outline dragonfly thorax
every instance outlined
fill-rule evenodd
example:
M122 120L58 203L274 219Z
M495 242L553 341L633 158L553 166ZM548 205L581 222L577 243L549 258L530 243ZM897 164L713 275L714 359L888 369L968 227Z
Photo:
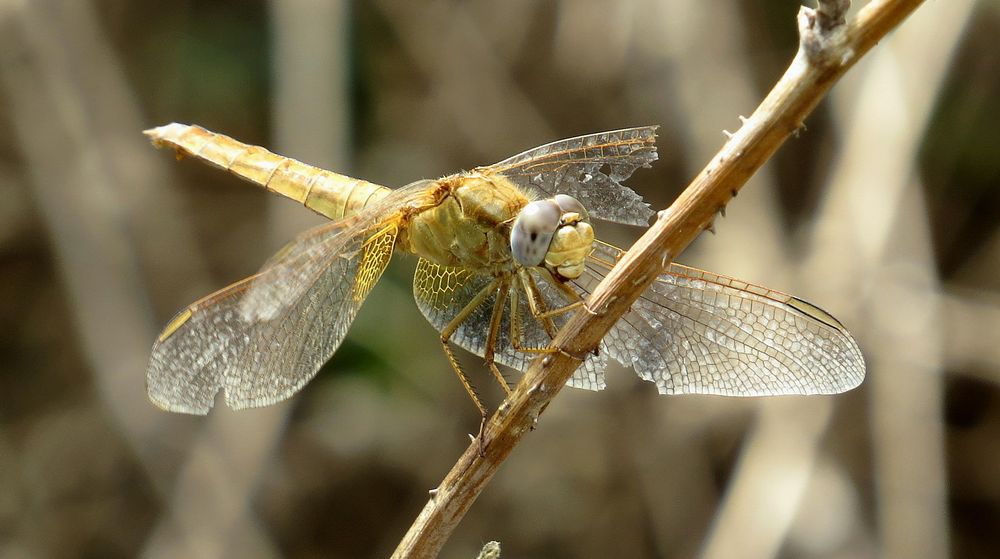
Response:
M400 247L434 263L444 266L465 268L490 273L510 271L515 263L511 256L509 238L510 224L529 202L528 197L502 176L469 175L442 179L440 186L444 195L437 205L413 215L401 235Z
M583 273L585 257L591 252L594 239L593 229L588 222L586 210L579 201L567 195L560 194L550 199L535 201L525 205L514 222L510 238L512 255L515 261L524 266L545 266L556 278L573 279L577 278Z

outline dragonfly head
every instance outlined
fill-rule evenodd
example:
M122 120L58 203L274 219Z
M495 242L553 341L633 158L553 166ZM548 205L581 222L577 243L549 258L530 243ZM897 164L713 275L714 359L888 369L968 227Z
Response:
M586 210L580 202L568 195L559 194L552 198L530 202L520 212L514 222L510 238L512 255L519 264L526 266L544 266L558 279L576 279L583 273L585 258L591 252L594 239L593 229L589 223Z

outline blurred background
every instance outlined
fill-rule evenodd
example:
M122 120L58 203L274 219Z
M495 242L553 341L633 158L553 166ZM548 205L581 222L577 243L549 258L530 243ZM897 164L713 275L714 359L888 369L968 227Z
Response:
M236 413L220 407L206 417L172 415L154 408L145 397L144 372L151 342L172 314L193 300L255 271L275 249L320 218L198 162L151 149L140 130L172 121L194 123L311 163L390 186L487 164L554 139L635 125L660 124L660 161L628 182L658 209L667 206L778 79L795 51L797 1L757 0L427 2L0 0L0 557L387 557L478 426L478 417L409 295L414 258L397 257L332 360L302 392L280 406ZM472 557L489 539L502 541L505 557L996 557L1000 552L1000 143L1000 4L994 1L929 2L858 65L732 203L713 235L703 235L679 261L795 293L829 310L851 329L865 353L870 375L860 388L836 397L736 399L702 396L664 397L623 369L610 370L607 392L563 391L485 491L444 549L442 557ZM478 360L464 355L468 369L494 407L501 395ZM597 224L600 236L627 246L640 231Z

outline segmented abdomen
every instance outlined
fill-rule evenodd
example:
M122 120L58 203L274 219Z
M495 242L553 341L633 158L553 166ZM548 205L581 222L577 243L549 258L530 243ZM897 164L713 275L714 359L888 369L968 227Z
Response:
M381 198L390 192L388 188L321 169L271 152L259 146L248 145L221 134L214 133L198 126L172 123L144 131L156 147L169 146L177 150L178 154L195 157L235 174L268 190L297 201L320 214L334 220L353 215L370 202Z

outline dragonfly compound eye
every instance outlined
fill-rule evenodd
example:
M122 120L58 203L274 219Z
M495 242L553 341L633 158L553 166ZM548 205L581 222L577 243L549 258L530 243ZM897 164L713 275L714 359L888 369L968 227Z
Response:
M519 213L511 230L510 241L513 258L520 264L524 266L537 266L543 262L551 240L560 223L561 210L558 204L551 200L542 200L528 203Z
M588 214L583 204L571 196L564 194L557 194L553 199L564 214L576 213L582 221L588 221Z

